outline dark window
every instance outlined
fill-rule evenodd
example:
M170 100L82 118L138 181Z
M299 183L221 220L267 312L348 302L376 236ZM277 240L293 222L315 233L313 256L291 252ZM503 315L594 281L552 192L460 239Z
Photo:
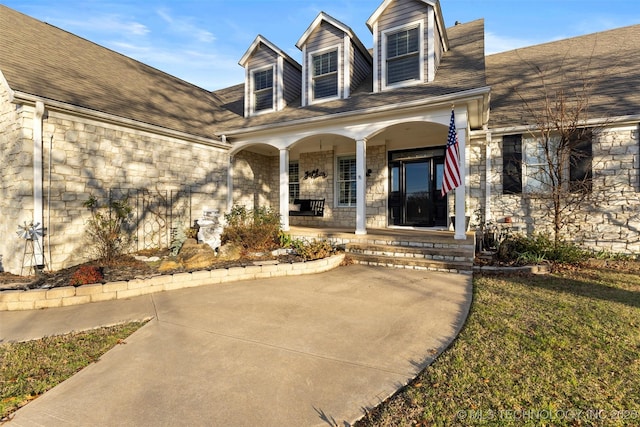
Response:
M299 199L300 195L299 170L299 161L293 161L289 163L289 200L291 204L295 199Z
M503 137L503 175L503 194L522 194L522 135L507 135Z
M313 56L313 89L314 99L318 99L338 96L338 83L337 60L337 50Z
M268 110L273 108L273 69L263 70L265 71L254 72L254 96L255 98L254 111Z
M409 80L418 80L420 76L419 49L419 26L411 29L404 30L387 35L386 57L387 65L387 85Z
M592 131L587 129L578 129L574 134L570 142L570 146L571 150L569 170L570 174L570 190L573 192L589 192L592 188L592 160L593 156L592 151Z

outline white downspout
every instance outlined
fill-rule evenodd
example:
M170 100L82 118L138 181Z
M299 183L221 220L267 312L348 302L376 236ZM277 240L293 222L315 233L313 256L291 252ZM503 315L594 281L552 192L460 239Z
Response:
M43 120L45 108L44 103L40 101L36 101L33 119L33 210L33 219L34 225L39 224L39 226L44 228L43 213ZM44 257L42 244L42 240L39 244L34 245L34 255L37 266L44 265Z

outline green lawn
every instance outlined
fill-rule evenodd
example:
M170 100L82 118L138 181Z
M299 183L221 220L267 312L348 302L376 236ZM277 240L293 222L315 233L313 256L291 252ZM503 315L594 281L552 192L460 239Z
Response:
M474 278L474 299L469 317L460 335L448 349L407 387L382 404L361 421L357 426L449 426L454 425L541 426L579 426L640 425L640 275L600 269L575 269L548 276L479 276Z
M119 344L143 324L135 322L117 326L60 336L54 336L22 343L0 343L0 424L14 411L76 373L89 364L96 361L111 348Z

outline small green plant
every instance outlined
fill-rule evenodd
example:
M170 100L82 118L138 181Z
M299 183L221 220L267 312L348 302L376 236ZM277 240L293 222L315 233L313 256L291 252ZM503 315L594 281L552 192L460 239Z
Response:
M335 251L330 242L323 240L316 240L308 241L297 239L292 242L292 246L297 254L306 261L325 258L332 255Z
M87 223L87 236L97 258L108 263L112 262L127 249L131 241L131 233L128 228L132 210L127 197L120 199L109 198L107 205L100 205L96 197L92 195L82 204L91 211L91 216Z
M69 283L73 286L78 286L102 282L104 279L103 275L98 267L94 266L80 266L74 273Z
M282 248L291 248L293 244L294 240L290 234L280 230L278 234L281 249Z
M185 229L182 222L178 222L178 227L177 225L175 236L174 236L170 245L170 252L172 256L176 256L178 254L184 243L188 239L187 232L190 229Z
M280 214L269 208L261 207L250 210L243 206L235 205L225 217L226 225L222 234L222 243L230 242L238 245L243 248L243 252L259 252L273 250L280 246Z

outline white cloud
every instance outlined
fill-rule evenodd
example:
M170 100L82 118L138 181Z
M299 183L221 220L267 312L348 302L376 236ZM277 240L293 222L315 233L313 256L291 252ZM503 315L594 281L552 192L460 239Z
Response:
M169 32L172 32L192 37L197 41L203 43L211 43L216 40L214 34L207 30L199 27L193 23L191 18L175 17L171 15L169 10L165 8L161 8L156 11L159 17L167 23Z
M485 32L485 54L489 55L492 54L502 52L533 45L541 43L541 41L537 41L535 40L503 36L490 32Z

